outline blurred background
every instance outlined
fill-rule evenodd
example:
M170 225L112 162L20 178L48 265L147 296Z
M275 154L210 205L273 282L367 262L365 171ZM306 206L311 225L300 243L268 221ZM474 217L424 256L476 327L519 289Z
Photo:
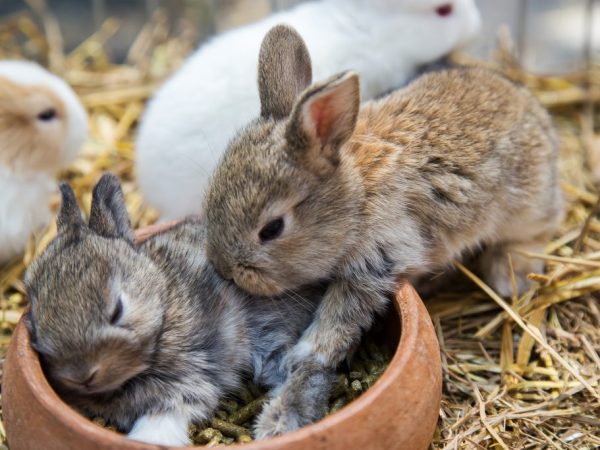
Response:
M513 38L523 68L537 74L564 74L585 68L588 60L600 61L600 0L478 0L483 19L483 29L479 39L467 49L469 54L487 59L495 48L499 27L506 26ZM124 59L135 37L159 7L168 12L169 20L176 22L184 18L197 33L196 38L200 42L215 33L256 20L270 13L300 2L299 0L48 0L49 9L56 15L64 37L65 50L70 51L109 17L118 17L121 26L108 44L110 55L116 61ZM24 0L0 0L0 24L28 6ZM28 4L35 4L36 0L30 0Z

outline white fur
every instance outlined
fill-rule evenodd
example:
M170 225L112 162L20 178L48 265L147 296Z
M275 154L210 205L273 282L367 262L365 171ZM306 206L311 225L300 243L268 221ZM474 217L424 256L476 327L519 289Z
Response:
M48 203L50 197L56 189L56 184L52 176L44 173L18 174L13 173L8 169L0 165L0 263L6 262L22 253L32 232L48 225L52 217Z
M127 436L131 439L151 444L171 446L185 446L190 444L190 440L188 436L189 416L179 411L171 411L171 412L152 415L146 415L141 417L134 423L133 427Z
M287 23L296 28L305 40L311 55L315 81L346 69L356 69L361 75L361 90L364 99L375 97L400 86L413 76L420 65L434 61L470 40L480 28L479 12L473 0L374 0L323 0L302 4L289 11L272 15L257 23L218 36L199 49L186 63L158 92L144 115L137 140L137 173L140 186L147 202L160 211L163 219L172 219L200 212L201 200L209 178L230 139L237 130L259 114L260 109L257 85L257 63L260 44L267 31L276 23ZM452 3L454 10L452 16L440 17L435 12L435 6Z
M72 89L62 80L34 63L21 61L0 61L0 76L24 86L42 85L54 91L64 104L67 115L68 129L60 159L45 170L39 171L28 170L26 167L10 168L0 164L0 263L3 263L23 252L25 245L32 233L41 229L48 225L52 218L49 208L50 197L56 188L55 171L69 163L75 158L87 134L87 114ZM0 152L4 143L0 142Z

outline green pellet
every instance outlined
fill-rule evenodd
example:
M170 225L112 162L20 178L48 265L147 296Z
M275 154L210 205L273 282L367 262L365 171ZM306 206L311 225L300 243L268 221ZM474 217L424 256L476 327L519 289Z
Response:
M340 397L334 401L329 411L329 414L333 414L335 412L339 410L347 404L347 401L345 397Z
M213 428L209 427L199 431L199 432L195 437L195 441L201 444L207 445L216 440L217 442L221 440L222 436L221 432Z
M206 447L215 447L220 445L222 441L222 437L215 436L214 438L209 441L206 445Z
M104 419L100 417L97 417L92 420L95 424L100 426L102 427L106 427L106 423Z
M352 399L356 398L357 397L362 393L363 389L360 380L355 380L351 383L349 393Z
M350 380L354 381L355 380L359 380L363 379L366 375L366 373L365 372L357 371L351 371L348 376Z
M220 408L225 410L228 414L232 414L238 410L239 409L240 409L239 405L236 401L228 399L225 399L220 401Z
M379 365L376 361L372 360L367 360L369 361L366 361L365 365L367 369L368 374L372 374L376 373L379 367Z
M242 444L249 443L253 441L253 438L249 435L242 435L237 438L237 442Z
M347 392L349 387L349 383L348 378L343 374L339 374L337 382L332 392L331 397L335 399L345 395Z
M254 400L250 403L240 408L236 411L230 415L229 419L233 424L240 425L246 422L255 416L259 413L266 399L265 395Z
M214 416L222 420L228 420L228 415L226 411L222 410L217 410Z
M211 422L212 427L218 430L225 435L229 437L237 438L242 435L246 435L250 434L250 431L244 427L215 418Z

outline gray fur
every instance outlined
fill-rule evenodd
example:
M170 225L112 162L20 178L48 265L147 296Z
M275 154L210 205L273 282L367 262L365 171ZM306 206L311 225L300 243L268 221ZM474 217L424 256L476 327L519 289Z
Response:
M259 439L281 434L298 429L325 415L327 409L331 388L335 381L335 372L330 369L324 369L322 365L314 361L306 360L286 378L285 383L274 391L273 397L260 414L255 430L255 435Z
M549 116L527 89L483 68L456 68L427 73L406 87L378 100L359 105L356 73L340 74L310 87L298 96L290 116L279 120L258 118L233 139L210 183L203 208L207 219L207 255L217 270L254 295L277 295L323 279L330 284L311 324L285 361L290 370L310 356L331 367L341 363L376 314L386 305L399 276L416 277L444 269L455 259L482 247L487 249L482 262L487 281L503 296L512 293L506 254L511 253L519 292L529 287L528 273L543 270L543 263L520 256L515 250L540 251L558 227L564 210L557 174L558 142ZM278 217L286 224L279 237L264 243L259 237L260 229ZM271 47L262 51L277 51L277 40L265 40ZM290 79L290 94L299 80Z
M204 257L205 228L200 222L190 219L136 246L131 240L132 234L119 184L115 176L105 175L95 188L89 227L76 218L80 213L70 187L62 186L61 231L26 273L25 282L32 306L26 318L34 348L38 351L49 379L65 400L89 417L101 417L122 431L129 431L139 417L173 411L182 412L191 422L210 418L221 398L238 390L247 375L269 388L282 385L287 374L281 368L281 357L297 340L310 321L322 292L318 287L287 299L273 298L256 301L217 274ZM119 295L126 296L122 319L114 325L109 324ZM329 392L330 384L321 382L317 401ZM304 417L311 421L318 418L310 407ZM87 387L84 382L95 368L96 373Z
M295 30L283 25L279 25L274 27L264 40L259 55L259 66L258 79L261 104L261 117L281 119L289 115L295 102L296 96L306 88L312 82L312 73L310 55L304 45L298 45L299 36ZM290 80L294 83L291 87Z

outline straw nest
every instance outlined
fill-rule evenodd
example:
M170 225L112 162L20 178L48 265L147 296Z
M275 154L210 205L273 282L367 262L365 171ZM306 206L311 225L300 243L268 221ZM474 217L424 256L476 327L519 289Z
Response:
M600 67L589 66L589 70L564 78L538 77L522 72L513 58L509 38L503 35L493 65L532 88L551 111L561 139L561 161L562 185L570 206L560 233L549 243L544 254L528 255L546 261L545 273L530 275L537 287L519 298L502 299L466 268L456 262L457 276L464 288L438 294L427 302L441 345L444 376L444 392L438 428L431 448L524 448L591 449L600 447L600 282L600 201L595 183L600 179L600 116L594 112L594 103L600 101ZM37 60L65 78L77 90L90 115L91 136L77 161L59 176L71 183L82 205L89 210L91 190L103 171L111 171L121 178L134 227L143 227L156 221L157 214L145 206L134 182L133 165L134 156L133 135L144 104L159 84L193 50L196 39L195 28L183 21L173 27L159 10L134 42L124 64L112 64L103 46L117 30L119 23L112 18L70 54L63 54L60 29L41 1L30 0L31 10L0 20L0 58L24 58ZM32 239L23 259L0 268L0 362L4 356L9 339L27 303L20 278L27 264L40 252L56 232L53 226ZM199 431L198 441L217 443L219 435L246 434L217 419L210 431ZM223 404L224 414L231 416L244 406ZM484 64L459 55L457 61L468 64ZM4 430L0 421L0 448L6 448ZM247 398L250 407L257 392ZM52 208L59 206L57 197Z

